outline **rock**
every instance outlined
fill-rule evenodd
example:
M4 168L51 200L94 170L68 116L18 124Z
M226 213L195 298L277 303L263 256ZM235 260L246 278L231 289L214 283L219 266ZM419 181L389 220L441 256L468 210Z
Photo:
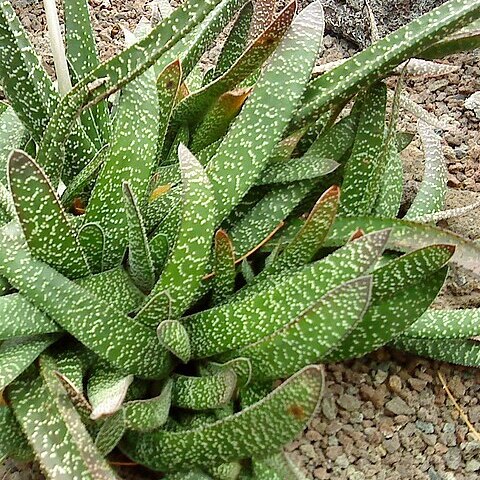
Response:
M322 467L315 469L313 473L314 478L318 480L326 480L329 478L329 474L326 468Z
M325 417L329 420L333 420L336 418L337 414L337 409L335 404L335 400L331 397L327 397L322 400L322 412Z
M465 471L468 472L474 472L480 470L480 463L479 461L475 459L472 459L466 462Z
M312 458L315 458L317 456L314 448L312 444L302 444L299 449L306 457L314 459Z
M470 441L465 444L463 450L463 458L467 461L475 457L476 457L480 458L480 442L474 441Z
M433 424L429 422L425 422L420 420L417 420L415 423L418 429L423 432L429 434L434 433L434 426Z
M346 469L350 464L350 462L345 454L341 454L335 461L335 466L340 467L338 468Z
M349 412L353 412L358 410L360 408L361 404L359 400L353 396L352 395L344 394L337 401L338 405L339 405L345 410Z
M400 447L400 443L399 439L398 434L395 434L391 439L387 439L382 442L383 446L387 452L391 454L397 451Z
M460 467L462 459L461 456L460 450L457 448L451 448L446 454L444 458L445 458L445 463L448 468L452 470L456 470Z
M328 458L333 461L335 461L343 452L343 448L339 446L332 446L334 447L329 447L327 448L325 453L327 458Z
M401 397L395 396L394 398L385 404L385 409L390 413L394 415L413 415L414 411Z

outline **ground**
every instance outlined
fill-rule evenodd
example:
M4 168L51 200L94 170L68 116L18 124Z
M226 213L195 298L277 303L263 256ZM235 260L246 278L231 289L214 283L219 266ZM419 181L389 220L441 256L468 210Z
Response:
M392 350L383 349L365 358L327 367L327 384L321 410L303 435L286 448L310 479L357 480L369 479L470 480L480 478L480 444L448 397L438 374L442 374L452 394L475 428L480 431L480 370L460 368L403 354ZM415 101L431 112L447 121L451 127L444 135L444 149L449 171L449 187L448 208L467 204L480 199L480 139L479 120L464 105L465 98L480 88L480 63L478 51L449 58L444 62L462 66L459 72L434 80L407 80L407 89ZM325 40L325 51L322 61L330 61L351 55L358 46L368 42L368 29L362 0L325 0L329 30ZM90 0L102 58L108 58L123 45L122 26L133 27L142 15L149 15L149 6L145 0ZM379 20L381 33L387 31L442 2L437 0L426 0L422 2L372 0L372 8ZM438 303L444 307L480 307L480 285L463 272L454 271ZM34 42L51 69L42 2L26 0L15 0L15 5ZM406 193L404 203L408 205L416 190L423 171L421 147L416 139L404 154ZM444 226L473 239L480 239L480 212L476 211L464 217L446 222ZM7 480L41 479L37 470L8 463L0 469L0 478ZM406 130L415 132L415 120L406 114L402 120ZM128 473L128 478L144 478L135 470Z

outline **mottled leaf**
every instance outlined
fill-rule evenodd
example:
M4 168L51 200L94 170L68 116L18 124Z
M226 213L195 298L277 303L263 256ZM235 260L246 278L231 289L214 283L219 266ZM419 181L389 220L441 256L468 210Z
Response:
M191 349L189 337L182 323L174 320L165 320L158 325L157 334L160 344L178 358L184 363L188 363L191 357Z

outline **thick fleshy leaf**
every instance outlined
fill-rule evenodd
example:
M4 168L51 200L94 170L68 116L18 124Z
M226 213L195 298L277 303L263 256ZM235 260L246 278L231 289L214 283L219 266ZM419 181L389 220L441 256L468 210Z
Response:
M214 228L215 204L212 188L203 168L187 148L181 145L179 149L179 156L182 173L183 189L183 203L181 209L181 222L175 244L159 279L152 291L150 298L162 292L167 292L171 299L171 313L173 318L177 317L185 311L194 297L204 275L210 253ZM155 302L151 302L150 308L155 308ZM172 214L177 216L177 211Z
M18 116L35 140L39 142L58 101L58 94L54 89L51 81L43 68L34 50L9 1L1 0L0 5L0 81L4 93Z
M173 381L169 378L162 389L160 395L154 398L143 400L136 400L125 403L124 407L126 427L129 429L142 432L147 432L158 429L165 424L168 419L171 403Z
M169 367L168 354L158 343L155 332L118 311L104 299L96 296L66 278L44 263L32 258L25 250L16 246L7 232L2 231L0 237L0 269L27 298L90 349L106 360L128 373L135 374L141 377L161 377ZM44 287L45 283L49 285L48 292Z
M423 146L425 157L425 169L423 178L418 193L404 218L407 220L412 220L441 211L444 207L447 190L447 169L442 150L441 140L432 127L420 120L418 123L418 130Z
M252 365L252 375L255 380L262 380L282 378L286 377L306 366L317 362L338 345L352 330L361 319L369 304L371 292L371 277L361 277L337 288L328 293L283 327L272 334L245 348L227 354L227 356L239 356L248 358Z
M88 399L93 409L91 416L92 420L97 420L103 417L107 417L112 415L120 410L127 394L128 389L133 381L133 375L127 375L108 364L103 362L94 367L88 381L87 388Z
M15 417L11 408L4 406L0 406L0 462L2 462L8 458L12 458L19 461L31 461L33 458L33 453L22 431L20 426Z
M333 228L326 242L326 246L343 245L357 229L361 229L367 233L390 227L392 230L387 247L401 251L408 251L433 244L447 244L454 245L456 249L451 261L455 264L466 268L476 275L480 277L480 264L478 260L480 253L480 245L459 236L449 231L427 225L403 220L362 217L355 218L337 218Z
M253 6L252 2L248 2L241 10L226 40L217 60L212 76L212 80L217 78L225 73L234 64L244 51L247 44L248 38L253 12Z
M224 363L208 362L205 366L200 369L201 372L208 372L208 374L214 374L219 372L223 372L227 370L232 370L235 372L237 379L237 384L238 388L244 388L250 383L252 374L252 366L249 358L239 357Z
M342 187L342 196L340 208L340 213L345 216L369 214L376 200L378 192L374 187L378 185L377 177L383 173L380 167L381 152L384 138L386 111L386 86L382 83L374 85L368 92L362 104L358 128L351 155L346 164Z
M165 320L158 325L157 334L160 344L178 358L184 363L188 363L191 357L191 347L189 338L184 326L179 321L173 320Z
M235 254L233 244L226 232L222 230L218 230L215 236L213 278L212 282L213 294L212 301L213 305L223 303L233 293L235 286L236 269L235 266Z
M131 277L136 285L143 291L148 292L152 289L155 282L154 266L152 260L150 252L149 244L143 220L137 200L128 182L123 184L123 186L126 214L128 222L128 231L129 251L128 258Z
M295 19L289 31L271 58L266 69L262 72L254 90L208 166L208 173L213 185L218 207L217 218L219 222L225 218L245 195L265 167L271 153L278 142L298 103L310 74L323 38L323 10L321 4L317 1L305 8ZM277 105L283 105L280 110ZM284 88L287 83L289 88Z
M78 233L78 240L87 259L89 267L93 273L103 272L103 258L105 246L105 236L103 228L98 223L92 222L90 223L86 223L81 226Z
M236 256L242 257L263 241L283 220L285 220L294 209L304 198L310 191L314 185L312 181L306 181L290 184L273 186L265 195L246 215L239 219L230 231L228 232L234 245Z
M226 369L215 374L198 377L189 377L180 375L174 376L174 381L172 395L172 404L177 407L195 410L203 410L222 407L231 400L237 384L237 378L235 372L231 369Z
M273 279L269 277L247 289L245 293L234 297L232 302L185 318L184 322L190 337L194 357L206 357L256 342L286 325L329 291L343 283L362 275L377 259L381 253L388 238L389 231L381 231L350 243L322 260Z
M42 352L60 338L61 335L53 334L51 335L41 335L29 337L24 337L16 338L4 341L0 346L0 392L26 370L38 357Z
M142 203L146 195L150 176L156 163L159 114L159 108L155 78L153 70L148 70L124 89L117 108L111 135L108 156L95 184L87 209L85 217L85 223L96 222L102 227L105 237L105 245L103 259L103 269L115 268L121 261L129 241L129 224L122 189L123 182L128 181L133 192Z
M123 409L120 409L104 420L104 421L95 438L95 447L104 458L107 455L118 445L126 431L125 420L125 413Z
M460 310L429 310L404 332L400 338L406 337L429 340L432 339L464 339L474 337L480 335L480 309L462 309Z
M335 218L339 202L340 194L340 189L334 185L322 195L313 208L303 226L281 254L274 260L270 266L265 268L265 273L274 274L286 269L298 267L309 262L321 247L328 233Z
M172 470L204 465L214 465L254 455L264 456L278 449L297 435L305 426L316 409L323 391L324 377L322 367L313 366L305 369L289 379L263 400L234 415L196 429L176 432L160 431L141 436L130 434L126 436L122 448L129 457L157 470ZM252 435L258 429L258 425L262 425L262 436Z
M480 366L480 342L472 340L462 339L450 339L446 340L440 339L429 339L429 340L406 337L401 336L393 344L395 347L415 354L455 364L476 367Z
M0 103L0 106L6 106L0 114L0 182L6 184L7 163L12 150L20 148L25 134L25 128L18 117L10 106Z
M41 363L42 376L38 378L24 378L14 383L9 390L9 394L15 414L38 460L50 479L57 480L68 478L97 479L114 480L118 478L94 447L93 442L79 416L54 373L55 364L45 357ZM46 450L49 454L45 455Z
M357 357L374 350L387 343L400 334L420 317L436 298L445 280L445 270L439 270L450 259L454 249L448 245L439 246L435 245L411 253L399 258L372 272L373 280L373 291L371 305L363 318L356 327L337 349L326 356L326 361L338 361L348 358Z
M291 23L295 12L295 6L292 2L279 16L265 32L265 33L249 46L238 60L221 76L198 91L194 93L181 102L175 111L174 122L177 125L187 122L192 126L198 124L202 117L220 97L220 96L236 87L249 75L262 66L265 61L275 50Z
M66 52L70 67L73 71L73 76L78 81L82 79L99 65L94 36L88 8L88 2L85 0L66 0L64 4L66 48ZM109 127L109 117L107 104L103 102L83 114L82 123L85 127L92 141L105 141L108 139Z
M71 278L76 278L85 276L90 272L81 249L76 235L51 184L37 163L25 153L20 151L15 151L10 158L8 166L8 179L18 217L30 251L33 256L45 262L63 274Z
M313 119L333 105L347 100L367 85L382 77L404 61L419 54L432 44L477 18L480 12L480 5L470 0L451 0L445 4L415 20L407 25L390 34L336 68L312 81L304 95L303 104L293 122L297 127L309 119Z

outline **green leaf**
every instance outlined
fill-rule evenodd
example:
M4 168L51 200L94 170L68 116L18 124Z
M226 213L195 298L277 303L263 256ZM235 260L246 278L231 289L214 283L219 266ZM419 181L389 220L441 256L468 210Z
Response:
M0 346L0 392L26 370L38 357L42 352L61 337L56 334L50 335L40 335L29 337L20 337L4 341Z
M359 124L351 155L346 164L342 187L342 197L340 207L340 213L345 216L370 214L379 192L374 187L378 185L379 175L383 174L380 163L382 147L384 139L386 112L386 86L382 83L374 85L368 92L362 104Z
M105 246L105 237L103 229L98 223L85 223L80 227L78 234L78 240L87 259L89 267L93 273L97 273L103 271L103 258Z
M451 260L453 263L468 269L478 277L480 273L480 265L478 260L480 253L480 245L465 239L449 231L427 225L404 220L361 217L355 218L337 218L333 228L326 242L326 246L343 245L359 227L367 233L391 227L392 231L387 247L400 251L410 251L417 248L421 248L433 244L449 244L457 247Z
M159 111L158 143L157 146L157 156L158 158L163 150L165 139L173 112L181 83L182 77L182 67L180 62L178 59L174 61L163 70L158 77L156 82L157 88Z
M229 232L231 238L234 245L236 256L241 257L246 254L263 241L293 210L304 198L311 190L314 185L312 181L306 181L292 184L273 186L265 195L246 215L239 219Z
M9 394L15 414L42 468L51 480L59 480L67 478L98 479L113 480L117 478L106 462L95 449L92 441L80 418L54 373L55 365L49 358L43 357L41 364L41 378L24 378L14 383L9 390Z
M256 480L306 480L305 476L289 457L286 453L283 452L276 455L260 460L254 460L254 471Z
M123 182L123 189L125 206L128 223L129 251L128 258L130 270L130 274L134 282L142 291L149 292L153 287L155 280L154 268L150 252L148 240L143 220L138 204L137 200L128 182Z
M182 408L197 410L203 410L222 407L230 401L236 388L237 382L237 378L235 372L231 369L226 369L215 374L198 377L189 377L175 374L172 395L172 405Z
M399 258L372 272L373 280L373 291L371 305L362 320L336 350L327 355L325 360L332 362L363 355L380 347L399 335L420 317L436 298L445 280L445 271L440 269L450 259L454 249L448 245L434 245L411 253Z
M298 103L310 74L323 39L323 10L320 2L315 2L303 10L295 19L289 31L270 59L268 65L261 75L254 90L214 156L210 162L207 171L213 185L218 208L217 221L223 220L245 195L265 167L270 154L278 142ZM287 90L285 84L290 85Z
M11 408L4 406L0 406L0 462L2 462L9 457L19 461L32 461L33 453L23 433L19 424L15 418Z
M218 57L212 76L212 80L218 78L231 68L237 60L243 53L247 44L249 31L253 13L253 6L252 2L248 2L241 10L228 36Z
M440 137L436 134L434 128L419 119L418 126L418 130L423 146L425 157L425 170L422 182L418 193L404 218L407 220L419 221L423 217L440 211L444 209L447 190L447 169L445 159L444 159Z
M109 302L92 294L82 287L70 281L47 265L30 257L26 251L13 243L7 232L0 231L0 269L22 293L35 305L47 314L86 346L103 358L124 371L144 377L160 377L165 374L169 367L168 355L159 345L154 331L138 323L133 319L116 310ZM48 284L48 296L45 288Z
M133 381L133 375L127 375L104 362L102 362L93 368L92 372L88 381L87 388L88 399L93 409L91 415L91 420L97 420L104 417L108 417L114 414L120 410L127 394L128 389Z
M218 230L215 235L214 256L214 261L212 286L213 290L212 305L223 303L234 293L236 272L235 263L235 254L233 244L226 232L222 230Z
M58 102L58 94L54 89L51 81L43 68L34 50L9 1L0 0L0 81L4 93L21 121L36 141L40 140L50 118Z
M148 432L162 427L167 421L169 414L171 403L173 381L170 379L165 383L159 396L144 400L137 400L128 402L124 404L125 419L127 428L133 430L141 432Z
M335 218L339 202L340 194L340 189L334 185L322 195L313 208L303 226L281 254L274 260L270 266L265 268L265 274L274 274L287 269L301 266L311 261L322 245L330 229Z
M451 0L446 3L387 36L345 62L331 71L310 82L302 102L302 106L292 122L297 127L303 124L309 119L317 118L320 113L324 112L331 106L347 100L361 89L386 75L394 68L406 60L419 54L432 44L477 18L480 12L480 5L470 0Z
M126 434L122 448L129 457L153 469L167 471L204 465L215 465L254 455L261 457L277 450L301 432L316 409L323 390L324 379L322 367L313 366L305 369L289 379L263 400L234 415L196 429L176 432L164 430L145 435ZM258 425L262 425L262 436L252 434L258 430Z
M363 274L377 259L381 253L388 238L388 231L382 231L350 243L323 259L300 269L292 271L273 279L269 277L233 297L231 302L184 318L184 323L190 337L194 357L200 358L206 357L251 344L273 333L287 324L329 291L338 286Z
M252 375L255 380L262 380L284 378L306 366L317 362L338 345L362 318L369 304L371 293L372 282L370 277L361 277L338 287L325 295L309 307L283 327L255 343L244 348L227 354L226 358L240 356L250 359L252 367Z
M474 340L460 339L450 339L446 340L440 339L428 339L430 340L411 338L403 336L395 340L393 345L397 348L419 355L459 365L478 367L480 364L480 343Z
M95 447L103 457L107 456L119 443L126 431L125 420L125 413L123 409L116 412L106 419L100 428L95 439Z
M437 340L457 339L473 337L480 335L480 309L463 309L459 310L430 310L420 317L416 322L403 332L401 339L405 337L430 340L431 339Z
M33 256L45 262L63 274L73 278L88 276L89 270L75 233L52 186L38 164L24 152L14 151L10 158L8 166L8 179L17 214L30 251Z
M198 91L189 96L180 103L177 108L174 115L174 124L179 125L186 122L193 126L199 123L202 118L214 103L225 93L235 88L256 69L260 68L267 58L274 52L280 41L285 34L293 18L295 8L292 2L279 16L275 22L253 43L244 52L229 69L218 78Z
M191 356L191 349L189 337L182 323L175 320L165 320L158 325L157 334L160 344L178 358L184 363L189 363Z
M85 0L67 0L64 4L66 48L67 58L77 80L81 80L99 65L94 36L88 8L88 2ZM109 117L107 104L102 102L90 111L83 114L82 123L86 128L92 141L104 141L108 140L109 128Z
M237 385L239 389L246 387L250 383L252 374L252 366L250 361L248 358L238 357L224 363L210 362L206 363L200 370L202 374L208 373L209 374L214 374L228 370L232 370L235 372L237 379Z
M25 128L11 107L4 104L0 104L3 107L5 105L5 109L0 114L0 182L6 185L7 162L12 150L19 149L25 134Z
M132 219L132 212L126 212L130 207L124 203L123 182L128 181L132 190L141 203L146 196L149 179L156 162L159 114L158 98L153 70L149 70L124 88L117 108L110 141L109 155L98 177L88 205L85 217L85 223L97 222L102 228L105 235L105 245L103 257L103 269L114 268L122 261L128 242L132 240L129 230ZM132 119L132 112L136 113Z
M181 210L181 223L174 247L163 270L160 278L152 291L150 298L162 292L167 292L171 299L171 314L174 319L185 311L194 297L205 272L210 253L214 226L215 206L212 188L203 168L187 148L181 145L179 149L180 166L182 171L183 193L183 204ZM155 308L154 301L149 308Z

